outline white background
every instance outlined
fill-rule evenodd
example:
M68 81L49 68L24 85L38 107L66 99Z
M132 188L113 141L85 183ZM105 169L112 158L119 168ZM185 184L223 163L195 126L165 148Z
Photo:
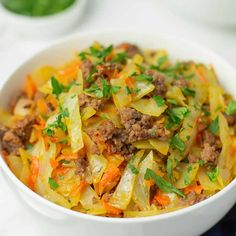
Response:
M236 68L236 29L225 29L204 25L182 17L175 14L175 10L171 10L162 5L162 0L90 0L83 18L75 31L80 32L103 29L129 29L141 31L159 32L185 38L202 44L212 49L230 62ZM43 217L32 211L13 195L14 194L3 180L0 172L0 236L10 236L14 235L21 236L27 236L31 235L38 236L44 235L46 236L71 234L66 232L62 225L58 226L47 218ZM0 16L0 86L11 72L23 61L42 48L55 40L53 39L36 39L15 35L14 29L9 29L3 19Z

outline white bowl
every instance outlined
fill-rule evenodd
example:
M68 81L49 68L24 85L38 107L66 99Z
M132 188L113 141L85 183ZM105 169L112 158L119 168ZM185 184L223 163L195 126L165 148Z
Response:
M8 10L0 3L0 16L4 21L5 25L11 26L15 32L22 34L34 36L51 36L61 34L65 32L70 29L78 23L80 18L84 12L88 0L76 0L73 4L63 11L52 15L38 17L34 17L17 14Z
M68 234L72 235L101 236L113 234L111 236L134 236L181 235L198 235L204 232L219 221L233 205L236 200L236 180L234 180L222 190L213 196L206 200L190 207L171 213L143 218L108 218L88 215L69 210L50 202L36 194L19 181L10 170L1 156L0 163L5 179L9 184L15 194L19 195L27 204L37 211L55 220L64 227L68 227ZM25 76L33 70L45 64L55 65L59 65L71 59L75 52L88 46L96 40L107 45L112 43L116 44L125 41L132 42L144 48L164 48L169 51L171 59L182 59L187 60L191 59L205 63L210 63L214 65L220 81L227 91L233 94L236 86L236 70L225 61L210 51L196 44L177 38L156 34L138 33L115 31L117 32L106 32L81 34L74 37L57 43L37 54L24 63L10 76L0 92L0 107L6 107L12 95L23 85Z
M194 18L200 21L208 23L214 25L224 26L228 27L232 27L236 26L236 16L235 12L236 8L236 1L234 0L165 0L164 2L174 9L173 10L173 11L189 17Z

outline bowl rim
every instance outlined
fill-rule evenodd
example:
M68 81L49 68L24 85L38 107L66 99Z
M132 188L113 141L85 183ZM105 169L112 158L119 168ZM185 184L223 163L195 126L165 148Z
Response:
M171 212L166 213L158 215L142 217L132 218L121 218L107 217L91 215L75 211L65 208L50 201L46 199L30 189L19 180L10 169L7 164L4 160L4 158L0 153L0 171L2 167L4 172L7 176L12 181L14 185L21 190L26 194L42 204L49 207L54 210L64 214L70 216L77 218L81 218L85 220L93 221L103 223L126 224L142 223L155 221L162 220L169 218L177 217L181 215L187 214L210 203L215 201L220 198L236 186L236 178L233 179L228 185L218 192L205 200L191 206ZM236 69L232 66L224 59L211 50L195 42L178 37L164 34L160 33L140 32L131 30L122 30L104 29L106 30L88 31L81 33L77 33L73 35L60 39L44 48L36 53L32 55L26 60L21 63L7 78L2 85L0 89L0 95L1 92L8 82L19 69L32 60L42 54L54 47L56 47L67 43L71 40L78 40L84 37L91 37L95 38L99 35L103 35L108 34L112 35L123 34L123 35L128 34L140 35L143 34L157 38L167 38L172 40L176 40L180 42L184 45L186 44L202 51L218 60L222 65L231 69L236 74Z
M66 16L70 15L73 10L78 9L78 11L81 7L83 9L88 0L75 0L72 4L65 9L56 13L48 15L42 16L29 16L21 14L19 14L9 10L5 7L4 7L2 3L0 3L0 14L1 14L5 17L16 20L17 21L26 22L28 23L29 21L33 23L39 22L43 22L46 23L49 21L54 21Z

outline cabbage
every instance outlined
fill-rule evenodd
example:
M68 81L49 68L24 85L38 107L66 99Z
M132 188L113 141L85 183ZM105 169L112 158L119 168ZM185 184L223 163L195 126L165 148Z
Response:
M91 186L86 186L88 187L85 187L81 194L80 198L80 202L83 207L84 208L86 209L86 213L88 214L101 215L106 213L106 211L101 202L100 199L96 193L92 188Z
M20 98L17 102L14 108L14 112L13 110L14 115L23 116L29 115L32 114L33 101L29 99L24 98Z
M135 88L139 89L139 92L135 94L132 98L133 101L139 100L140 99L154 90L155 86L152 84L148 82L142 81L135 81L134 86Z
M185 96L183 94L180 88L175 86L171 86L173 87L168 88L167 94L166 95L168 99L174 99L177 103L177 104L182 106L186 106L185 100L186 100Z
M153 147L155 149L159 152L164 155L168 155L167 154L169 150L169 146L170 146L169 142L160 141L156 139L149 139L149 142Z
M129 204L131 200L132 195L135 181L136 176L135 173L133 173L128 164L125 169L118 185L115 191L110 199L109 204L119 209L126 209ZM130 163L136 168L137 168L138 164L140 161L144 152L143 151L139 151L135 156L135 157L131 159Z
M223 114L220 113L219 116L219 134L222 145L222 150L218 159L218 164L220 175L222 178L225 185L229 183L232 178L231 173L234 163L234 157L231 153L232 145L232 140L230 136L229 127L226 119Z
M107 166L108 161L106 160L102 154L98 155L93 153L93 146L95 145L88 135L85 133L83 133L83 137L87 154L87 156L89 163L90 168L92 173L93 183L98 183L101 179L104 172Z
M139 149L153 149L153 147L148 140L139 140L141 141L137 141L131 144L133 145L133 146Z
M190 185L194 180L198 171L199 165L198 163L188 163L190 164L184 163L180 163L176 168L180 175L179 179L174 183L174 186L179 189L182 189Z
M22 149L19 150L19 151L22 163L22 170L20 174L20 179L25 185L29 186L29 179L31 174L29 162L30 158L30 156L28 152Z
M63 111L67 109L69 113L69 117L65 117L65 122L67 126L69 136L71 145L71 148L73 153L78 151L83 148L84 145L82 135L82 124L80 114L80 110L78 97L76 93L70 93L60 95L60 99L62 104Z
M167 109L167 106L165 105L159 107L155 101L153 100L155 99L140 99L140 100L132 102L130 106L140 112L144 114L153 116L158 117Z
M81 118L83 122L87 120L92 117L92 116L96 114L96 110L92 107L90 106L88 107L84 107L86 108L82 109L81 114Z
M149 210L150 206L150 186L144 178L147 168L152 169L153 159L153 152L151 151L144 159L140 164L139 167L139 173L137 174L134 186L133 194L132 198L135 203L139 206L141 210Z

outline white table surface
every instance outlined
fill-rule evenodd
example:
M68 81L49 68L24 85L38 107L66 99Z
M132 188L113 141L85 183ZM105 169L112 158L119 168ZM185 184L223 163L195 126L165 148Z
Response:
M124 29L143 30L170 34L192 40L202 44L212 49L230 62L236 68L236 29L225 29L201 25L189 19L183 18L177 15L163 5L161 0L90 0L83 18L75 31L80 32L103 29ZM62 225L58 226L49 219L39 215L28 208L17 198L9 188L0 175L0 236L10 236L14 235L21 236L64 235L69 232ZM14 34L14 29L6 29L6 25L0 16L0 87L11 72L23 61L42 48L53 42L54 39L32 39Z

